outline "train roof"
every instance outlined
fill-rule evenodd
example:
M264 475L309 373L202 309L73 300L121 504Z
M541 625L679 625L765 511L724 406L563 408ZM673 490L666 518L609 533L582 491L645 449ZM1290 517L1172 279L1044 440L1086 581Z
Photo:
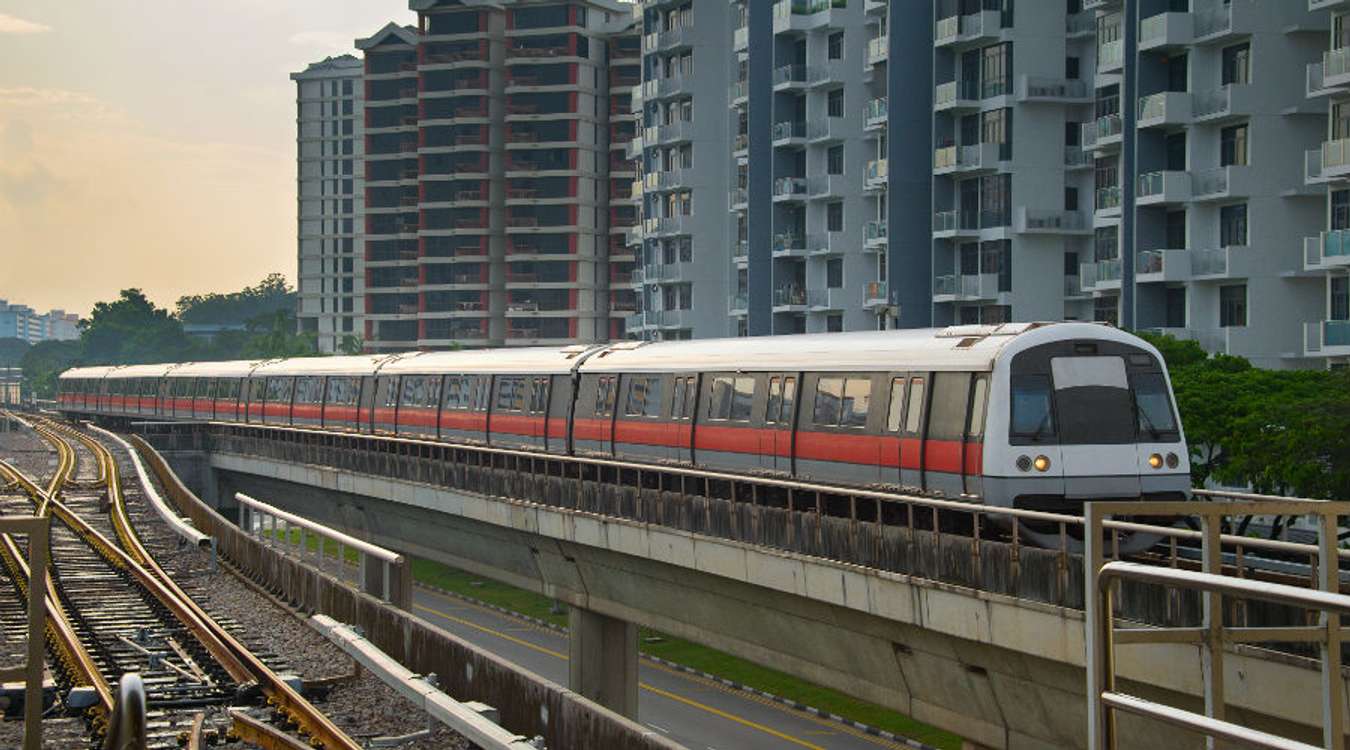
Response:
M1022 323L993 326L962 326L939 329L905 329L881 331L713 339L614 346L584 362L582 372L705 371L786 371L827 369L844 371L949 370L990 371L1000 350L1017 335L1047 324Z
M80 367L68 369L59 375L59 379L98 379L103 377L113 370L118 368L115 366L91 366L87 367Z
M566 374L572 370L580 357L590 351L602 349L601 345L573 345L562 347L531 347L484 349L456 351L426 352L398 359L381 368L379 374L457 373L462 374L485 373Z
M234 360L232 361L195 362L184 363L161 374L172 378L185 377L243 377L266 360Z
M409 355L405 354L380 354L378 355L357 355L280 359L262 363L251 373L255 376L313 376L336 375L371 375L384 364Z

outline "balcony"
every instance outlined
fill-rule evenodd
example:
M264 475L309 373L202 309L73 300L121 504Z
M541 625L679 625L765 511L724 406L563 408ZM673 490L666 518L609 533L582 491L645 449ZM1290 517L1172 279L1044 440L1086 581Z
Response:
M1235 251L1240 254L1245 248L1237 246L1212 249L1191 251L1191 268L1192 278L1196 280L1221 280L1242 275L1235 272Z
M864 308L873 309L887 307L891 305L887 282L881 281L874 281L866 284L864 289L863 304Z
M648 191L667 191L685 187L698 177L693 169L677 168L672 169L648 172L643 179L644 189Z
M791 233L779 233L772 238L772 258L783 258L806 257L809 251L806 239L799 235Z
M1324 52L1321 65L1322 86L1327 89L1341 89L1350 85L1350 46Z
M1066 170L1074 170L1090 168L1094 166L1091 152L1086 150L1080 146L1066 146L1064 150L1064 166Z
M961 110L969 110L978 109L980 105L980 86L978 81L949 81L936 86L934 94L934 111Z
M1139 252L1135 257L1135 278L1137 283L1179 282L1189 280L1191 273L1191 253L1183 249L1157 249Z
M982 143L964 146L950 146L934 150L934 174L991 172L1000 168L1000 145L992 143Z
M771 133L771 139L773 147L799 146L805 145L807 138L807 129L805 121L782 121L774 124Z
M1168 50L1183 47L1194 39L1194 16L1188 12L1165 12L1141 19L1138 42L1139 51Z
M888 116L887 99L883 97L870 100L866 106L864 116L864 130L869 131L882 128L885 126Z
M1137 204L1141 206L1178 204L1191 199L1191 174L1184 171L1156 171L1139 175L1136 182L1136 192Z
M739 293L728 296L728 313L733 316L745 316L748 312L748 293Z
M1305 271L1321 271L1333 268L1345 268L1350 265L1350 230L1341 229L1321 232L1318 237L1306 237L1304 242L1305 258Z
M677 215L670 217L657 217L645 219L641 224L643 234L648 237L657 236L671 236L691 234L696 222L692 216Z
M737 81L732 83L729 89L729 97L733 106L742 103L748 99L748 81Z
M864 188L868 190L877 190L885 187L888 177L888 159L870 160L866 166Z
M849 305L845 288L827 288L825 289L815 289L807 291L807 305L810 312L826 312L846 310Z
M1092 122L1081 124L1081 141L1085 148L1091 147L1095 150L1103 150L1113 146L1117 147L1122 143L1123 119L1118 113L1101 116Z
M805 87L807 82L806 65L792 64L778 67L773 71L772 78L773 87L775 91L788 90Z
M821 144L844 139L849 128L849 124L844 117L826 117L810 121L807 125L807 141L812 144Z
M1196 41L1214 41L1221 37L1239 32L1234 25L1233 9L1231 5L1225 4L1215 4L1211 7L1193 12L1194 20L1194 36Z
M866 63L870 66L878 64L888 59L889 43L889 36L881 36L869 40L867 47L867 52Z
M748 192L746 188L740 187L731 189L729 197L729 210L733 211L744 210L748 204Z
M1121 283L1121 259L1108 259L1089 263L1080 264L1079 278L1081 279L1082 287L1086 292L1114 290L1120 289Z
M687 120L677 120L669 123L645 128L643 135L643 145L667 144L691 140L694 132L694 122Z
M1191 112L1196 122L1209 122L1248 115L1253 112L1255 103L1255 93L1248 84L1230 84L1219 88L1195 93Z
M984 301L992 301L997 299L999 294L999 276L995 273L984 273L980 274L958 274L938 276L934 279L933 302Z
M848 75L848 71L841 61L832 61L824 65L808 66L806 73L807 84L811 88L815 88L845 81Z
M879 248L884 247L887 243L887 222L879 220L868 221L864 226L864 248Z
M1117 186L1109 186L1096 189L1095 194L1095 212L1100 217L1120 216L1121 210L1121 188Z
M733 52L739 52L748 48L748 26L740 26L735 29L733 33Z
M1098 45L1097 74L1120 72L1123 65L1123 40L1118 39Z
M1305 323L1304 349L1306 356L1350 356L1350 320L1324 320Z
M827 174L812 177L808 179L808 197L812 200L818 200L834 198L842 196L849 183L844 175L833 175Z
M948 210L934 213L933 234L935 238L962 238L979 236L979 220L977 211Z
M632 160L636 160L641 156L645 149L645 143L641 135L630 139L625 148L625 158Z
M807 235L806 244L809 256L816 258L841 255L855 245L845 245L845 236L843 232L827 232L819 234Z
M973 43L999 38L1002 28L1001 12L994 10L984 10L962 16L952 16L938 20L935 25L934 45L938 47Z
M807 304L807 291L798 284L794 283L774 288L773 305L773 312L777 313L784 312L800 312L805 311Z
M694 33L692 26L679 26L666 30L645 34L642 45L644 51L649 52L664 51L692 44Z
M807 194L807 183L805 178L799 177L782 177L774 180L772 197L775 202L784 201L804 201Z
M1338 180L1345 179L1350 176L1350 138L1327 141L1323 142L1321 150L1321 166L1320 173L1321 181Z
M1023 76L1018 77L1017 96L1018 101L1031 102L1073 104L1089 103L1092 99L1092 93L1085 81L1032 76Z
M692 83L679 75L647 80L643 85L643 92L644 102L678 94L688 90Z
M1193 173L1191 181L1192 200L1200 201L1219 200L1250 195L1255 187L1254 173L1251 166L1238 165Z
M1163 92L1139 97L1137 112L1137 128L1165 127L1189 124L1192 116L1192 95L1186 92Z
M1034 209L1023 206L1015 208L1013 227L1018 234L1039 235L1078 235L1091 233L1092 228L1079 212L1053 209Z

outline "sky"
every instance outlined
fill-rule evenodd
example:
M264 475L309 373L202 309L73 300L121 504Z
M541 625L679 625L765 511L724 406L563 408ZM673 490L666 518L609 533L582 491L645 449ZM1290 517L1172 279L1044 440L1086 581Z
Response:
M277 271L296 280L295 85L288 75L328 56L353 51L353 39L371 35L390 20L411 24L416 18L400 0L0 0L0 298L43 310L59 308L85 315L96 301L114 299L122 288L140 287L158 304L170 307L182 295L237 290Z

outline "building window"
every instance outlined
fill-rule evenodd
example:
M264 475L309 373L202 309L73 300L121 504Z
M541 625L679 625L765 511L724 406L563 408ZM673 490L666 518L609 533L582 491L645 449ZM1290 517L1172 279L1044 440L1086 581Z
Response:
M826 330L831 333L843 331L843 316L838 314L832 314L827 316L826 321Z
M979 269L981 274L998 276L998 292L1011 292L1011 241L1007 240L986 241L980 245Z
M1116 259L1119 255L1118 226L1109 226L1096 229L1094 235L1094 260L1098 261Z
M827 231L832 232L839 232L844 230L844 204L841 202L834 202L827 205Z
M1012 49L1011 44L1006 42L989 46L981 50L981 67L982 97L987 98L1004 95L1010 92L1011 88L1012 62Z
M1235 205L1225 206L1220 209L1220 247L1247 246L1247 204L1235 204Z
M1119 320L1118 309L1118 297L1114 296L1102 296L1094 300L1093 320L1096 322L1104 322L1113 325L1118 325Z
M1350 276L1331 276L1330 281L1330 303L1329 307L1330 319L1337 320L1345 320L1350 319Z
M1220 327L1238 327L1247 325L1247 288L1245 284L1220 286L1220 299L1219 322Z
M834 60L842 59L844 46L844 32L836 32L829 36L827 42L827 59Z
M826 286L831 289L842 288L844 284L843 279L843 260L840 258L833 258L828 261L826 265Z
M827 152L827 173L831 175L839 175L844 174L845 165L844 156L844 144L839 144L829 148Z
M1012 110L1005 108L981 113L981 143L996 144L1000 146L1000 160L1008 160L1012 158L1011 148L1012 142Z
M1011 211L1011 175L1004 174L987 176L980 179L980 226L984 228L1006 226L1010 225Z
M1332 190L1330 198L1331 209L1330 214L1330 229L1335 230L1350 229L1350 190Z
M353 82L350 80L344 80L342 83L342 94L345 96L351 96L353 93Z
M1221 145L1220 166L1244 165L1248 164L1248 128L1245 124L1225 128L1221 129Z
M1249 42L1224 48L1222 52L1222 78L1221 83L1225 85L1234 84L1245 84L1250 82L1250 47Z
M832 90L828 93L827 108L827 113L829 117L835 118L844 116L844 89L841 88Z

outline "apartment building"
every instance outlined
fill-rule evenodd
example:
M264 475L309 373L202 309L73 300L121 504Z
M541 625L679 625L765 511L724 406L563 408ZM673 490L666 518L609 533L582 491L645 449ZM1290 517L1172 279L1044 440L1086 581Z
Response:
M298 318L300 331L315 334L319 351L330 354L341 350L344 340L363 334L364 291L363 204L363 110L362 61L350 54L319 61L290 76L297 86Z
M925 84L913 85L910 76L888 77L892 21L907 28L895 41L899 63L927 80L932 24L890 18L886 3L874 0L809 0L698 2L643 2L637 9L643 30L643 82L635 105L645 125L630 150L642 173L643 222L631 238L640 257L635 282L641 311L631 319L630 336L656 339L875 329L902 322L924 324L929 319L928 130L930 92ZM907 200L901 208L902 242L889 244L886 229L893 207L886 197L894 181L886 168L895 144L886 136L887 102L892 84L904 92L901 121L923 137L901 139L898 152L912 169L899 175ZM911 284L906 306L888 282L894 273Z
M1324 13L1329 36L1320 59L1307 65L1306 92L1310 102L1327 102L1327 119L1322 128L1320 144L1306 153L1306 183L1319 189L1321 217L1313 226L1321 230L1303 240L1304 270L1315 278L1317 315L1305 321L1302 339L1304 352L1309 358L1333 367L1350 366L1350 0L1307 0L1310 10Z
M623 231L637 222L632 165L623 153L635 127L627 99L636 77L639 45L628 4L607 1L464 3L447 0L409 0L419 19L416 27L389 26L357 44L365 53L366 135L366 232L367 350L382 351L460 346L536 345L621 339L624 318L634 306L627 289L633 261L622 241ZM619 294L611 295L611 279L619 280Z
M0 338L16 338L31 344L49 340L71 340L79 338L79 316L59 309L54 309L46 313L39 313L31 307L20 304L12 304L0 298Z

